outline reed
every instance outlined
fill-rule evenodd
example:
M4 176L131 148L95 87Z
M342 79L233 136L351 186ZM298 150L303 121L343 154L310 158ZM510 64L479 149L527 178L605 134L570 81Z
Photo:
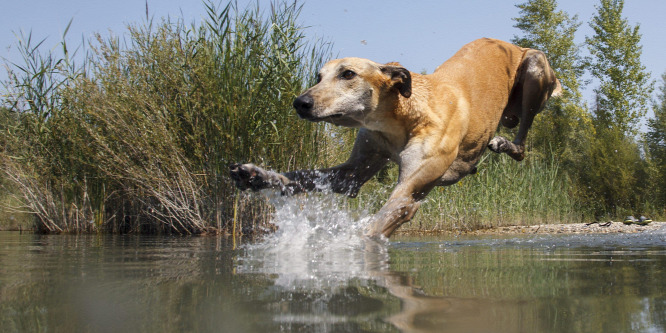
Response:
M593 220L593 209L585 207L572 192L575 188L555 159L547 160L535 154L529 154L527 159L519 163L506 156L487 152L478 166L477 174L469 175L456 184L445 187L437 187L430 192L413 220L401 227L401 231L414 232L469 231L511 225L527 225L555 223L572 223ZM390 194L397 181L398 171L397 167L392 165L370 181L361 191L357 202L348 202L349 208L373 212L380 208Z
M480 164L478 174L468 176L456 184L448 187L435 189L421 208L421 214L413 223L413 227L425 230L471 230L510 225L526 225L568 222L574 223L591 218L591 212L582 207L577 200L572 200L572 187L566 175L555 160L546 160L528 157L525 161L518 163L507 156L488 153Z
M228 176L229 163L253 162L274 170L321 167L342 162L351 148L355 131L301 121L291 109L292 99L313 82L316 72L330 55L330 45L324 41L307 39L297 19L301 8L294 3L275 2L264 12L258 6L239 8L232 3L220 8L212 2L204 2L208 15L200 24L187 25L181 20L166 19L128 26L125 39L98 36L89 42L83 63L75 64L73 51L62 41L59 50L42 51L44 41L36 42L29 33L16 43L23 56L23 64L10 65L9 80L5 83L0 128L0 168L4 175L1 184L10 198L2 202L21 203L10 208L15 212L25 212L35 216L35 229L40 232L90 232L194 234L225 231L238 235L273 229L270 224L271 208L262 197L236 191ZM584 210L570 197L571 186L557 162L532 159L519 163L489 154L476 175L467 177L457 185L433 190L414 221L405 227L423 230L471 229L510 224L523 224L580 219ZM363 188L358 200L345 201L352 208L374 212L382 206L395 184L398 170L393 166L382 171Z
M234 216L233 187L228 178L228 164L261 155L263 164L278 169L313 166L318 160L316 143L323 132L321 126L300 121L291 110L291 101L306 86L329 53L327 42L306 40L297 18L300 8L297 4L274 3L266 13L257 6L239 9L233 3L221 8L206 1L208 16L200 25L186 26L182 20L166 20L129 26L126 39L98 37L89 43L89 52L81 66L72 66L65 43L60 59L55 52L40 53L41 42L36 44L30 36L19 41L26 66L14 66L6 86L9 93L3 102L16 124L3 132L2 169L23 203L21 209L36 215L36 230L46 232L94 231L169 233L191 234L228 228ZM267 220L270 208L254 196L243 196L244 202L238 205L239 232L258 220Z

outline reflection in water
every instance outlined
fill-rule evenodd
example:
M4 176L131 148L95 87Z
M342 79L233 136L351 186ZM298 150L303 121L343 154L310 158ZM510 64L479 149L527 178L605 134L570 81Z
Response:
M277 202L276 220L280 231L258 244L247 245L237 261L238 271L245 274L268 274L274 279L275 287L291 298L296 292L299 305L307 295L324 293L314 299L307 316L277 315L275 320L292 325L322 323L344 319L334 315L330 300L347 298L348 316L368 310L382 316L383 321L404 332L539 332L562 332L594 330L598 327L619 331L639 327L643 330L660 329L665 320L646 321L619 315L620 321L609 320L607 314L626 307L627 316L646 318L663 317L663 300L661 276L664 268L664 234L638 235L576 235L564 237L547 236L502 238L462 238L446 241L424 242L422 237L392 244L361 238L365 218L356 218L315 196L295 205L293 201ZM377 303L369 305L373 299L398 299L400 305L386 314ZM646 274L645 280L625 280L625 275ZM364 298L359 291L369 285L376 286ZM648 289L638 295L628 291L633 288ZM648 304L640 309L632 308L635 303ZM315 326L324 331L330 331L331 326ZM645 269L650 272L636 273Z
M366 217L355 218L349 211L337 209L336 197L313 195L297 200L291 198L277 197L272 199L276 209L273 220L279 230L257 243L248 244L243 247L243 254L237 259L237 271L241 273L253 273L270 274L276 276L275 283L290 288L327 288L344 287L350 279L368 279L373 271L382 271L388 269L388 260L387 241L373 241L363 238L363 231L368 221Z
M273 220L278 229L275 233L267 236L261 242L245 245L236 259L236 269L239 274L271 276L274 284L270 289L271 299L280 298L270 307L274 312L273 319L281 324L281 330L288 331L305 329L325 332L332 331L386 331L394 328L382 320L397 306L396 301L386 302L389 297L378 276L387 272L389 267L388 242L365 239L362 234L368 220L363 215L356 217L350 212L338 209L335 197L311 195L298 200L280 197L272 198L276 209Z
M409 316L404 331L417 332L443 331L504 332L634 332L663 332L666 321L666 300L664 296L664 276L666 264L666 233L634 235L590 235L469 238L427 242L407 239L393 244L391 270L403 271L429 263L437 262L438 267L411 273L412 285L420 285L424 295L413 303L415 315ZM445 295L433 302L429 300L436 295ZM451 306L442 302L448 298Z
M413 287L409 275L390 271L387 241L366 239L362 236L367 219L353 217L349 212L339 209L325 196L310 196L298 201L274 198L276 209L274 221L279 230L260 242L246 245L241 256L237 257L237 272L243 274L261 274L271 276L275 284L270 289L281 296L281 302L272 306L280 311L273 318L290 330L307 325L310 329L314 327L322 331L331 331L333 323L343 323L356 316L382 312L383 303L377 299L376 292L387 293L401 301L401 309L394 309L391 314L383 313L383 319L401 330L427 331L428 325L422 325L422 318L433 313L464 315L472 308L476 313L479 305L476 301L443 297L433 297L425 296ZM375 295L367 296L370 285ZM438 330L438 324L431 327Z
M663 332L666 325L666 234L496 237L397 238L388 243L362 239L363 217L330 208L324 198L314 196L296 206L284 205L276 212L281 231L259 242L234 251L224 238L204 237L70 236L43 236L0 232L0 332L32 332L36 331L155 332L187 331L192 332L498 332Z

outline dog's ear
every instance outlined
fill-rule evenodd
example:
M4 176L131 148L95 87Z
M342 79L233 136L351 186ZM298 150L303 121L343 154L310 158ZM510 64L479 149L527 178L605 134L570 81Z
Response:
M401 66L396 66L389 65L381 67L381 71L386 75L390 76L392 86L396 88L402 96L408 99L411 95L412 88L411 75L409 71Z

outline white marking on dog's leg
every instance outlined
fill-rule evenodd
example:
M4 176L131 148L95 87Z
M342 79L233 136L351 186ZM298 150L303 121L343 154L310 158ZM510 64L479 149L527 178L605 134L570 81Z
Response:
M507 152L510 148L510 146L511 142L507 139L501 136L495 136L488 144L488 148L492 151L496 153L503 153Z

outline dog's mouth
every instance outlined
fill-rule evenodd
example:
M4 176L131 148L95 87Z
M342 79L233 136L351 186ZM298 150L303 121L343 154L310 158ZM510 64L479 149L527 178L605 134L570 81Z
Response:
M340 113L330 114L325 116L303 115L299 114L300 118L307 120L311 122L326 122L338 126L348 127L352 127L356 128L362 125L357 119L356 121L353 115L346 113L342 112Z
M345 115L341 113L338 113L321 117L320 117L312 115L305 116L299 115L301 118L312 122L331 121L342 118Z

